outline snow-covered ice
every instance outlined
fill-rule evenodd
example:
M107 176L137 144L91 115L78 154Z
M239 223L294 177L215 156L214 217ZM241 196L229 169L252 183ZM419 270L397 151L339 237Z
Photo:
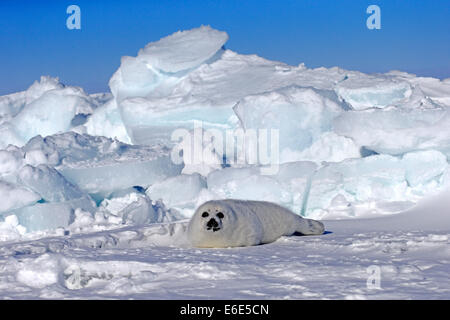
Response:
M84 92L81 88L62 85L57 78L53 78L46 76L42 76L39 82L36 81L25 91L5 96L0 99L0 125L5 134L2 138L0 147L6 147L9 143L21 146L26 143L29 139L39 134L44 136L67 131L73 127L72 121L79 115L85 115L92 114L93 110L96 106L95 97L91 97Z
M43 76L26 90L0 97L0 295L5 298L220 298L368 299L450 298L449 203L450 173L448 161L450 154L450 80L421 77L399 71L370 75L337 67L310 69L303 64L293 66L252 55L242 55L226 48L227 34L206 25L191 30L181 31L145 46L135 57L123 57L120 66L109 81L111 93L88 94L81 88L63 84L55 77ZM317 237L284 237L273 243L256 247L214 250L200 250L189 247L185 237L187 220L202 202L224 198L273 201L304 216L325 221L327 233ZM244 146L217 145L217 137L272 129L277 131L276 169L263 175L266 163L232 162ZM374 266L380 269L381 289L371 289L367 286L368 270ZM190 140L182 141L172 138L176 130L184 130Z
M447 209L450 204L448 191L402 214L380 218L324 221L329 233L321 236L305 237L283 237L274 243L252 247L221 249L195 249L186 247L185 236L186 222L157 224L84 234L55 237L31 241L6 243L0 247L0 289L4 298L52 298L189 299L420 299L447 299L450 295L450 281L448 277L448 266L450 262L449 239L450 221ZM380 288L375 288L367 285L371 268L378 268L380 275Z

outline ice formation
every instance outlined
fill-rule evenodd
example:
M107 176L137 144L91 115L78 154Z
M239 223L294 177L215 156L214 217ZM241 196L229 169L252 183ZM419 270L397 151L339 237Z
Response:
M57 78L53 78L46 76L42 76L39 82L36 81L25 91L1 97L0 100L0 130L3 134L0 143L0 147L6 147L9 143L21 146L31 138L37 135L41 135L45 136L53 134L67 131L74 127L73 120L91 114L96 106L96 97L91 97L84 92L81 88L62 85Z
M147 45L134 57L123 57L120 66L109 81L111 93L88 95L80 88L63 85L57 78L44 76L24 91L0 97L0 239L9 239L31 231L64 229L70 232L105 229L123 225L169 221L191 216L198 205L207 200L225 198L272 201L285 206L299 214L315 218L344 218L396 213L412 206L420 199L436 192L449 184L448 158L450 154L450 79L443 80L421 77L398 71L369 75L336 67L309 69L303 65L291 66L252 55L241 55L225 48L228 34L206 26L179 32ZM211 130L225 137L229 133L257 131L275 129L279 134L277 170L268 175L261 174L262 163L231 162L226 145L222 150L205 132ZM171 135L180 128L190 134L191 140L185 145ZM197 154L214 161L190 163L188 157ZM191 144L201 147L193 153L188 149ZM173 161L174 149L182 163ZM195 124L201 122L202 131L196 131Z
M383 108L397 104L403 101L406 102L412 93L411 86L408 82L394 77L384 76L385 77L370 76L363 74L353 74L348 76L345 80L337 84L335 90L341 99L346 101L354 110L361 110L373 108Z
M153 199L161 199L168 207L177 209L182 212L187 209L191 213L196 207L198 198L200 193L207 188L206 179L197 173L188 175L184 174L169 178L163 181L154 184L149 187L146 192L149 197Z
M290 86L274 91L248 96L238 102L234 108L234 110L239 119L244 130L252 129L256 130L261 129L274 129L279 130L280 152L292 151L301 151L311 146L313 142L317 141L322 133L331 130L331 120L339 114L342 109L340 105L328 97L328 95L321 94L321 91L313 88ZM328 93L332 95L333 91Z

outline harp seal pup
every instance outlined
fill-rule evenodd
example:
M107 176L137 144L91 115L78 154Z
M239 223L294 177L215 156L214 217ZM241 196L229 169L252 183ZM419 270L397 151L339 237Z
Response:
M304 218L281 206L270 202L260 201L249 201L241 200L227 199L225 200L215 200L209 201L201 205L195 212L188 225L187 234L189 240L193 246L206 248L219 247L217 248L230 247L249 246L273 242L281 236L291 235L297 232L306 235L319 235L324 233L324 226L321 222Z

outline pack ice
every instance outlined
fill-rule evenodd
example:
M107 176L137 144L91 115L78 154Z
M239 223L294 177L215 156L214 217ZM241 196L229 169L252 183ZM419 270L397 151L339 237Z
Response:
M206 25L195 29L177 32L158 41L149 43L134 57L122 57L120 66L109 81L110 93L88 94L80 88L64 85L56 78L44 76L24 91L0 97L0 223L6 239L25 236L32 231L48 232L86 232L134 224L169 221L189 217L200 203L209 199L230 198L272 201L288 207L299 214L324 219L376 216L400 212L415 205L417 201L440 190L449 184L448 157L450 153L450 79L443 80L421 77L398 71L371 75L339 68L308 68L303 64L293 66L252 55L241 55L226 48L227 34ZM194 123L202 122L203 129L213 129L220 133L272 129L279 131L278 156L278 169L270 175L262 175L260 163L227 163L228 151L214 148L203 133L195 134ZM220 164L186 163L187 150L171 137L176 129L185 129L201 147L197 152L206 152ZM172 150L176 147L184 163L174 163Z

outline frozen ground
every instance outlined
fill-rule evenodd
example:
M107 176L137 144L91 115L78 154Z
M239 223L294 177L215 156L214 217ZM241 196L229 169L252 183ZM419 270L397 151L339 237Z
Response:
M221 249L201 249L189 248L184 240L184 223L152 225L141 227L128 227L111 231L4 244L0 250L0 293L3 298L68 298L207 299L442 299L450 299L450 280L448 275L450 260L449 236L450 232L449 195L449 190L421 204L413 210L389 217L353 220L325 221L328 234L308 237L297 236L281 238L274 243L252 247ZM380 270L380 288L367 287L368 269L374 267Z
M0 97L0 297L7 298L281 298L379 299L450 298L450 251L449 247L450 219L450 79L425 78L398 71L369 75L336 67L309 69L305 65L291 66L252 55L242 55L226 49L227 33L203 26L195 29L176 33L146 46L134 57L124 57L109 83L111 93L87 94L83 89L62 84L57 78L43 76L26 90ZM273 243L254 247L211 250L190 248L184 234L187 219L203 201L224 198L272 201L289 208L297 214L324 221L328 233L313 237L284 237ZM219 145L220 138L241 134L262 133L271 131L268 154L259 151L257 162L250 162L244 145ZM380 275L380 288L374 290L368 270Z

